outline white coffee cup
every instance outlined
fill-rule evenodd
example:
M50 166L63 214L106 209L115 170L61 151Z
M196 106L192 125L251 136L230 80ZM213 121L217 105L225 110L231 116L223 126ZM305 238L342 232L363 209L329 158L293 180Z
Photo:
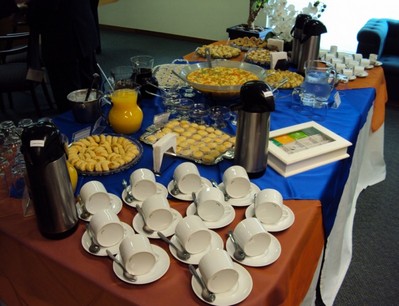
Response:
M369 56L370 64L374 65L378 59L378 55L373 53L370 53Z
M157 259L149 240L146 236L139 234L134 234L128 236L122 240L120 244L119 249L122 261L125 267L128 272L134 275L141 275L149 273L156 264Z
M174 218L170 205L166 197L162 194L155 194L150 196L144 200L141 206L144 216L147 225L152 229L156 231L160 231L165 229L169 227L172 223Z
M124 235L124 230L123 226L115 212L110 209L99 211L93 215L90 221L89 226L91 232L96 242L100 245L104 247L109 247L117 244L123 239Z
M279 221L282 216L283 212L283 198L280 192L274 189L263 189L257 193L255 199L254 203L254 207L256 218L260 220L262 223L269 224L274 224Z
M210 251L201 258L198 265L201 275L208 289L212 292L216 294L226 292L232 289L236 286L238 281L239 275L237 271L234 267L233 261L225 250L220 249L216 249Z
M186 251L192 254L196 254L202 252L207 249L211 242L212 237L210 230L206 226L200 217L193 215L189 215L180 220L177 224L175 229L175 233L178 240L183 247Z
M355 53L357 54L353 54L355 55L353 56L356 61L360 62L363 57L364 56L360 53Z
M234 165L226 169L223 175L223 181L225 190L228 195L232 198L241 198L249 194L251 188L250 181L248 175L244 167L238 165Z
M130 180L131 192L133 196L136 200L143 201L150 196L157 192L157 188L156 181L154 173L150 170L145 168L141 168L132 172L130 176Z
M349 78L353 76L353 68L344 68L343 70L343 74L347 77Z
M257 256L265 253L269 247L271 242L271 238L270 234L266 231L260 221L256 218L248 218L239 222L235 228L233 233L235 238L237 242L245 252L247 256Z
M80 195L85 205L86 209L89 213L94 214L99 211L110 208L111 206L111 200L109 195L104 185L99 181L92 180L86 183L82 186L80 191Z
M179 165L176 168L173 175L175 181L180 192L184 194L191 194L192 192L196 192L202 187L202 183L200 174L197 167L194 163L190 162L184 162Z
M357 75L364 73L365 69L365 67L363 66L355 66L354 69L354 74Z
M198 193L196 197L197 209L197 213L200 218L206 221L212 222L220 220L223 215L225 210L224 203L224 196L223 192L219 189L214 187L203 187Z
M370 65L370 60L365 58L362 58L360 61L360 66L366 67Z

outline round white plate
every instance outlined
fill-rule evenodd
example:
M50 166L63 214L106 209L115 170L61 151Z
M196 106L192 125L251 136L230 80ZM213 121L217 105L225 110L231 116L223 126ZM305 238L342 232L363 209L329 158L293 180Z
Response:
M251 205L254 201L254 195L260 191L260 189L258 186L251 182L250 187L251 185L251 189L249 193L249 194L241 198L228 198L230 199L226 202L229 204L233 206L240 207L247 206ZM219 188L225 193L224 184L223 182L219 184Z
M177 195L173 195L171 191L173 190L174 186L174 180L172 179L168 184L167 188L170 195L175 198L180 200L187 201L193 201L192 194L190 194L178 193ZM212 187L212 183L206 178L202 177L201 176L202 186L201 188L206 186L208 187Z
M89 248L91 244L91 240L89 234L85 231L81 239L81 243L85 251L89 253L90 254L97 256L108 256L106 252L107 248L113 254L117 254L119 251L119 246L120 242L110 247L100 247L100 251L97 253L93 253L89 251ZM124 238L130 235L134 234L134 232L133 228L129 225L123 222L121 222L124 228Z
M371 64L367 66L365 66L365 69L369 70L375 67L373 66L375 65L371 65Z
M369 75L368 72L364 71L365 72L357 73L356 75L357 77L362 78L367 77Z
M349 81L352 81L356 79L356 77L357 76L353 75L347 79L349 79Z
M137 232L146 236L149 238L159 239L159 235L158 237L156 230L151 234L146 233L143 229L144 222L142 217L138 212L133 219L132 223L133 227L136 231ZM175 229L177 224L182 218L181 214L176 210L172 208L171 209L172 213L174 217L171 225L167 228L161 231L166 237L172 236L175 232Z
M234 207L228 204L224 204L224 213L221 219L217 221L208 221L202 220L209 229L216 229L221 228L228 225L229 224L234 220L235 216L235 212ZM192 203L187 207L186 211L186 215L195 215L196 213L196 207L194 203Z
M376 61L374 64L375 67L378 67L383 65L384 64L380 61Z
M143 201L137 200L135 199L131 202L127 202L125 199L127 195L127 191L128 190L130 190L130 185L127 186L127 190L125 189L122 191L121 198L122 198L124 203L127 205L135 208L137 204L141 205ZM156 182L157 188L157 194L164 194L166 198L168 194L168 192L165 186L160 183Z
M283 212L282 216L279 221L273 224L266 224L261 222L264 228L269 232L277 232L282 231L290 227L291 227L295 220L295 216L293 212L288 206L284 205L283 206ZM252 204L246 209L245 213L245 217L248 218L255 217L254 204Z
M197 296L200 299L204 302L213 305L233 305L238 303L242 301L249 296L252 290L253 285L253 281L251 276L249 272L242 266L236 263L233 264L235 268L239 274L238 283L234 288L226 292L222 293L215 294L215 300L211 303L204 301L201 295L202 288L193 275L191 281L191 285L194 292ZM199 269L197 267L197 273L201 276Z
M244 265L255 267L260 267L269 265L276 261L280 257L281 253L281 245L276 237L270 234L271 238L271 242L269 247L264 254L259 255L250 257L248 256L244 258L244 260L238 262ZM235 260L233 255L235 250L234 245L229 237L226 242L226 249L231 258Z
M136 285L147 284L155 281L162 277L168 270L170 265L170 260L169 256L165 250L160 247L156 245L152 245L154 252L157 257L157 261L151 271L145 274L137 276L137 280L134 282L127 279L123 276L123 269L115 262L113 262L113 270L117 277L121 280L127 283ZM120 255L118 254L115 256L121 261Z
M111 193L108 193L110 197L111 203L111 209L115 214L119 214L122 208L122 200L117 196ZM80 216L82 212L81 206L80 205L78 201L76 204L78 216L81 220L89 222L91 220L92 216L91 213L89 217L85 219Z
M219 234L213 231L211 231L212 239L211 237L211 242L207 249L202 252L195 254L191 254L190 258L187 260L183 260L177 257L176 252L176 251L173 247L169 246L169 249L171 253L175 258L184 263L197 265L202 257L203 256L211 250L216 249L223 249L224 244L222 239ZM176 236L177 235L173 235L171 239L171 243L172 241L177 247L182 249L182 247L179 241Z

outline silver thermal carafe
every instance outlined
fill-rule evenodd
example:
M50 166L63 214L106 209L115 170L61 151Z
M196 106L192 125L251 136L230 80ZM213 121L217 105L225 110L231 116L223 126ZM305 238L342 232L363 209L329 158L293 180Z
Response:
M306 61L318 59L320 47L320 43L321 35L322 34L327 32L325 25L318 20L313 19L308 21L304 24L303 37L301 41L300 52L298 61L297 72L303 74L304 72L304 65Z
M30 197L33 201L38 227L41 234L45 237L51 239L60 239L68 236L76 230L78 223L78 218L72 186L66 164L66 144L62 141L62 136L54 124L50 122L40 122L25 128L21 136L22 141L21 152L23 153L26 165Z
M292 64L296 66L298 63L300 54L301 42L304 36L303 33L304 26L306 22L312 19L313 18L309 15L305 14L298 14L293 28L291 30L291 36L293 37L292 44L292 49L291 60Z
M250 178L258 177L263 175L267 166L268 147L270 123L270 112L275 111L274 97L270 87L264 81L250 81L241 86L240 97L240 103L234 107L238 111L237 128L234 163L245 168Z

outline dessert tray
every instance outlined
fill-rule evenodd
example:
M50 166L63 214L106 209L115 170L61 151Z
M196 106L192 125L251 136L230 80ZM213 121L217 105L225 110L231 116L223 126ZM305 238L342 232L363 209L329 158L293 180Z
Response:
M110 175L127 169L131 167L139 161L143 152L143 148L140 142L130 137L118 135L106 134L102 134L98 135L92 135L78 140L72 143L68 146L68 161L77 169L78 173L82 175L93 176Z
M234 156L234 151L235 137L228 134L214 127L204 124L199 124L184 120L172 119L163 126L161 127L156 127L152 125L141 135L140 140L145 143L151 145L167 134L170 133L174 133L177 135L176 146L176 152L166 152L165 154L179 157L205 165L212 165L216 164L225 158L231 160Z

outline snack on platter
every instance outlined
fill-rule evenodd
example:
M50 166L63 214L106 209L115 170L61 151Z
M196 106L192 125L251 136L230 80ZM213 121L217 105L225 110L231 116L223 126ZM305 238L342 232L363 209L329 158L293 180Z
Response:
M228 134L216 128L203 124L199 124L184 120L172 119L166 123L163 127L156 129L149 128L139 139L145 143L151 145L153 144L168 133L175 133L177 136L176 151L176 155L183 158L191 160L195 162L207 165L214 165L224 158L232 158L234 154L235 137Z
M248 62L262 65L269 64L270 64L271 58L270 50L264 49L252 49L254 50L249 50L246 55L245 60Z
M185 81L184 83L180 78L173 74L173 70L178 73L187 65L185 64L163 64L155 67L154 67L153 71L153 75L154 75L158 82L158 86L163 88L182 87L186 85Z
M194 83L213 86L234 86L241 85L251 80L258 80L258 77L253 73L249 71L240 68L232 67L213 67L211 68L202 68L195 71L191 72L187 75L187 80Z
M271 70L267 70L268 75L265 79L264 81L273 87L274 86L278 85L284 78L288 78L288 82L287 82L280 87L280 88L284 89L288 89L300 86L305 78L303 76L297 73L286 70L284 71L280 70L276 70L270 69Z
M101 134L99 135L92 135L78 140L70 144L68 148L68 160L77 170L79 174L88 175L106 175L118 172L126 169L138 162L142 154L143 149L140 143L133 139L128 138L125 136L121 136L105 134Z
M212 58L221 59L228 59L239 56L241 54L241 50L238 48L233 47L228 45L203 45L203 46L196 49L196 53L202 57L206 57L205 53L205 49L209 47L210 53Z
M241 37L234 39L230 40L230 43L232 46L240 48L242 50L248 50L251 48L266 48L267 44L267 42L257 37Z

